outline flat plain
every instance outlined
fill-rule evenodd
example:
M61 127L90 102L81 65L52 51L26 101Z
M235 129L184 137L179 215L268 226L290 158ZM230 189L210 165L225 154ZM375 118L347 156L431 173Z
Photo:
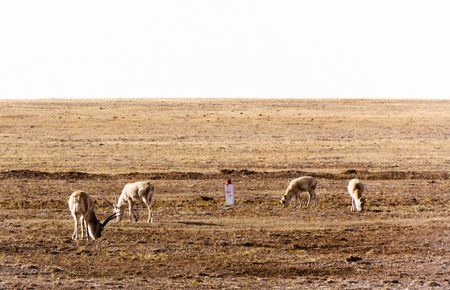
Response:
M0 101L0 288L73 289L87 288L102 289L296 289L303 288L320 289L419 289L450 288L450 101L338 100L305 100L171 99L167 100L70 100ZM103 219L113 211L104 198L112 201L126 183L146 179L152 180L156 189L153 206L155 217L154 224L146 224L146 210L138 205L139 222L111 222L105 229L102 238L94 241L72 240L73 223L67 204L70 193L78 189L88 191L95 198L97 215ZM282 208L279 200L290 180L303 174L318 177L319 204L317 208ZM346 189L348 181L356 176L366 183L367 207L362 213L349 212L351 201ZM237 204L232 207L224 207L224 180L229 178L235 183Z

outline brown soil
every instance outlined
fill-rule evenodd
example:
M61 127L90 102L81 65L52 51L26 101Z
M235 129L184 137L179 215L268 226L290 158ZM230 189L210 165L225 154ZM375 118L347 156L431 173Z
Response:
M84 288L119 289L200 289L263 288L297 289L450 288L450 142L450 101L362 101L228 100L134 100L130 101L62 101L0 102L0 257L0 288L75 289ZM78 189L90 192L96 201L97 216L104 218L112 211L103 197L111 200L113 192L118 195L126 182L151 179L156 187L154 205L155 223L146 224L146 211L141 205L137 206L140 219L137 223L126 220L108 224L101 239L94 241L70 240L74 225L67 206L68 195ZM290 180L301 175L312 175L318 178L319 208L281 208L279 200ZM361 213L350 212L350 198L346 192L347 181L356 176L366 183L367 209ZM237 204L230 208L224 207L223 181L230 177L237 188Z

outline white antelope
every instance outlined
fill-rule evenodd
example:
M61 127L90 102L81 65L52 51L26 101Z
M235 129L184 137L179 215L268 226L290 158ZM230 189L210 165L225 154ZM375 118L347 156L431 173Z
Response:
M81 226L81 240L86 236L87 239L91 238L94 240L101 237L102 232L107 223L116 217L117 213L112 214L105 219L105 221L101 222L96 217L94 205L94 201L91 196L87 193L83 191L74 191L70 196L68 202L69 208L71 212L72 216L74 220L74 231L71 239L78 239L78 219Z
M361 211L364 209L365 201L365 197L362 196L363 193L365 188L364 184L358 179L353 179L349 181L348 188L348 192L352 198L352 202L351 211Z
M315 190L317 185L317 179L313 177L308 176L304 176L295 179L290 182L287 188L285 193L280 201L285 207L289 206L290 201L294 196L296 199L296 208L299 204L301 207L300 197L300 193L304 192L308 192L308 198L306 206L307 207L309 206L312 195L314 204L317 208L317 194Z
M129 212L129 221L132 221L132 216L136 222L138 219L133 208L133 202L141 201L147 206L148 212L148 218L147 222L151 223L153 222L152 209L152 199L154 191L154 187L150 181L137 181L139 182L129 183L125 185L119 198L114 206L114 212L118 214L117 217L119 222L122 219L124 210L126 204L128 204Z

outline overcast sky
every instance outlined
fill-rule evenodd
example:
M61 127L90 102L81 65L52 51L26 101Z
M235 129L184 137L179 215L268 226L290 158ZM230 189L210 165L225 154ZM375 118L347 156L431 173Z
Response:
M0 98L72 98L127 97L131 98L152 97L239 97L294 98L450 98L450 1L340 0L282 1L210 0L112 1L15 0L0 2Z

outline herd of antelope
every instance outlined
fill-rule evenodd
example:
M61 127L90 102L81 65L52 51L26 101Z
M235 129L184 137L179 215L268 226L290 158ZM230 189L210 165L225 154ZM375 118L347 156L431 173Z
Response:
M148 207L148 221L149 223L153 222L153 217L151 207L154 190L154 186L148 181L140 181L126 184L121 194L113 206L114 210L114 213L106 218L105 221L101 222L96 217L94 205L94 201L88 193L83 191L75 191L70 195L68 203L74 222L74 231L71 239L77 239L78 235L78 220L81 228L81 238L90 238L94 240L101 237L101 233L108 222L115 218L119 221L122 219L126 204L128 204L129 212L129 220L138 220L136 213L134 212L133 205L134 202L142 201Z
M129 211L129 220L137 221L138 219L133 207L133 203L141 201L147 206L148 212L148 216L147 223L153 223L153 216L151 207L154 191L154 187L150 181L137 181L139 182L129 183L125 185L119 198L113 204L105 200L112 205L114 212L102 222L98 220L95 212L94 201L90 195L86 192L78 190L72 193L69 198L68 203L71 214L74 220L74 230L72 235L72 239L78 239L78 220L81 228L81 239L85 238L94 240L100 238L104 228L111 220L116 219L118 222L122 220L126 205L128 205ZM304 192L308 192L308 199L306 205L308 208L312 197L314 206L317 206L317 192L316 194L317 181L316 177L304 176L295 179L290 182L285 192L280 201L285 207L289 206L291 200L294 196L296 200L296 206L301 206L300 197L300 193ZM351 179L348 185L348 192L352 199L351 211L362 211L364 207L365 197L361 195L364 191L364 184L358 179Z

